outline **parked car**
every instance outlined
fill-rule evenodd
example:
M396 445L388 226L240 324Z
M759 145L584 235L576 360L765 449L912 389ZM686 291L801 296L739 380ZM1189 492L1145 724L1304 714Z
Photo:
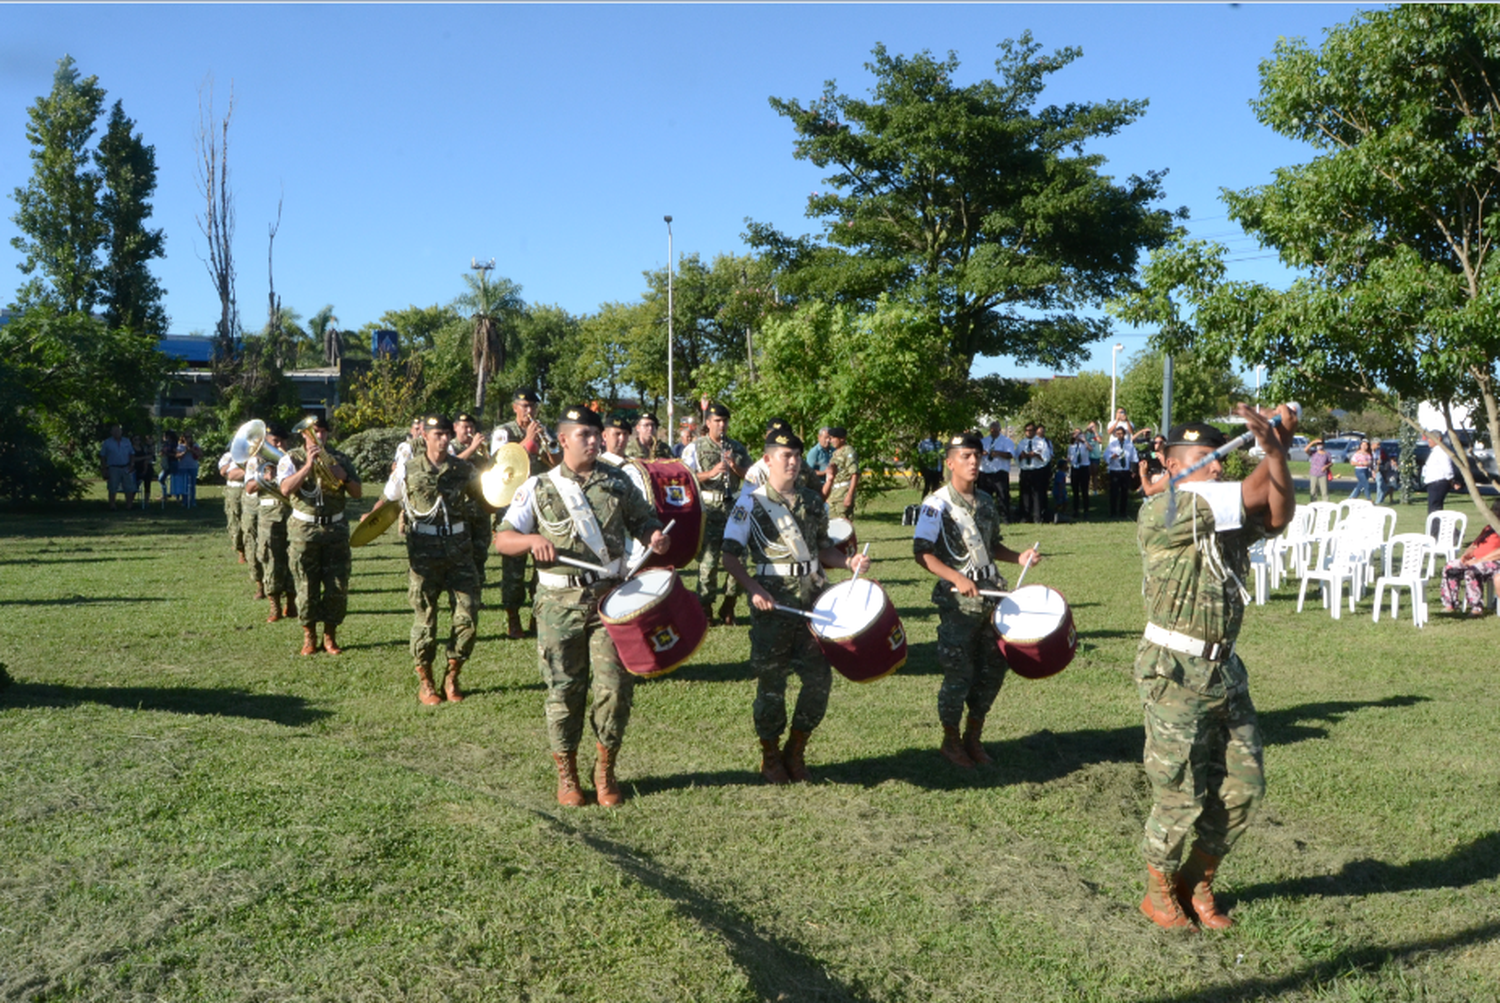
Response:
M1327 438L1322 446L1333 463L1348 463L1350 455L1356 450L1362 439L1345 437Z
M1458 432L1460 440L1469 452L1469 466L1477 484L1486 484L1500 480L1500 469L1493 450L1485 447L1483 443L1476 443L1472 430L1465 429ZM1414 450L1414 456L1419 470L1425 463L1432 449L1424 439L1419 441ZM1451 438L1444 432L1443 441L1451 446Z
M1292 444L1288 451L1288 458L1292 461L1308 461L1306 449L1309 437L1299 434L1294 434ZM1257 443L1249 448L1249 455L1258 460L1264 458L1264 452Z

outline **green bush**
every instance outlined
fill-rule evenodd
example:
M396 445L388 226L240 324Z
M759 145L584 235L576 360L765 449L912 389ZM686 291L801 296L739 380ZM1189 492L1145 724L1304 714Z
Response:
M389 428L370 428L350 436L333 445L352 459L361 480L368 483L383 482L387 477L397 446L406 439L407 431L405 427Z

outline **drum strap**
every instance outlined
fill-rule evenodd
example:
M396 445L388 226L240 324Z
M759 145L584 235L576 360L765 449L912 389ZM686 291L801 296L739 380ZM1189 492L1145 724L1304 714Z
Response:
M955 569L976 580L988 580L996 575L995 567L973 517L963 505L960 497L950 483L938 493L945 495L946 509L959 531L968 554L961 568Z
M572 520L575 534L599 559L602 564L609 565L611 561L596 514L588 503L579 484L565 475L563 466L559 465L546 474L560 494Z
M750 493L756 503L771 517L777 528L780 542L796 563L805 563L811 561L812 553L794 516L784 505L769 496L769 486L762 485ZM768 556L782 556L772 553L772 548L764 545L770 541L756 540L761 543ZM756 529L752 521L752 530Z

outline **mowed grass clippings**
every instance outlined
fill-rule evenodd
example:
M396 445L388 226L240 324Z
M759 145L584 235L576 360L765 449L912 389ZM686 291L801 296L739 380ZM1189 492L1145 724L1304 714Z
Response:
M0 694L0 997L9 999L344 1000L1487 1000L1500 999L1500 781L1494 653L1500 625L1436 615L1426 628L1370 617L1370 597L1333 622L1314 593L1300 615L1292 582L1250 614L1241 643L1267 743L1268 799L1218 882L1238 926L1224 935L1171 936L1138 914L1143 872L1137 847L1150 793L1140 770L1141 718L1130 669L1143 621L1133 524L1122 521L1008 529L1007 544L1019 550L1039 540L1047 561L1027 576L1067 594L1079 628L1080 653L1065 673L1044 681L1008 678L985 730L995 766L962 772L937 757L935 614L899 514L916 492L892 492L856 522L910 636L911 660L896 676L862 686L837 678L827 718L808 748L816 785L772 789L759 782L746 628L715 629L690 665L640 686L619 772L629 799L618 811L556 807L533 641L502 641L503 614L485 611L463 705L420 708L410 667L404 550L394 534L356 552L344 656L299 657L296 623L266 624L245 567L233 564L215 491L205 488L200 509L107 514L98 496L50 514L0 516L0 655L15 683ZM1401 508L1401 531L1420 530L1422 510Z

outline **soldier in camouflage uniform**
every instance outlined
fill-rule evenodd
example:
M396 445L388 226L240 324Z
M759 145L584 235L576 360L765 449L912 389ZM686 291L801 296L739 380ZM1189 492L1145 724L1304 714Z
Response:
M744 478L740 491L759 486L767 482L769 468L766 460L763 455L751 465ZM804 456L796 474L795 485L798 489L809 488L819 492L821 496L822 477L814 473ZM767 420L765 432L768 437L778 431L792 433L791 425L784 419L774 417Z
M1218 910L1210 887L1220 861L1244 830L1265 789L1262 743L1245 667L1234 651L1245 609L1250 544L1280 532L1290 521L1296 504L1286 454L1297 420L1290 407L1278 408L1283 424L1279 430L1251 407L1237 407L1266 456L1243 483L1220 483L1221 465L1216 459L1182 481L1174 494L1164 491L1144 501L1138 516L1138 539L1143 558L1146 628L1135 662L1135 675L1145 715L1145 771L1153 787L1153 805L1141 844L1149 872L1142 912L1163 928L1228 927L1232 921ZM1168 435L1165 467L1174 477L1225 443L1222 433L1207 423L1175 426ZM1187 837L1197 833L1187 863L1181 863Z
M978 595L978 589L1006 590L1007 584L994 565L998 561L1027 565L1040 559L1033 548L1020 554L1001 545L1000 512L992 496L976 487L985 446L976 434L964 434L948 439L945 462L950 472L950 483L924 498L914 533L913 550L917 563L938 578L931 595L940 612L937 657L944 674L937 701L939 719L945 735L939 752L957 766L968 768L993 762L981 744L984 721L999 691L1008 668L990 628L995 599ZM967 726L960 738L959 728L966 705L968 710Z
M242 488L238 493L241 503L240 524L245 548L255 589L254 599L263 601L266 597L263 581L264 577L258 540L259 496ZM257 456L250 456L243 467L247 485L258 476L262 460Z
M474 468L476 475L481 475L492 466L484 436L479 431L479 423L476 417L466 412L461 412L453 420L454 434L448 448L451 454L470 463ZM491 508L483 502L482 495L478 500L466 496L463 518L468 525L474 566L480 591L478 597L482 608L482 589L485 583L485 571L491 542L490 525Z
M235 463L231 454L227 452L220 457L218 464L219 473L225 478L224 503L227 531L239 563L247 563L243 528L241 522L242 501L245 473L242 467Z
M296 616L295 589L289 563L287 528L289 505L271 491L262 489L262 481L258 478L246 483L246 494L258 499L257 526L257 541L265 591L272 607L266 622L276 622L284 617ZM266 442L277 449L284 449L284 430L283 426L267 424ZM274 471L268 471L271 479L275 478Z
M633 434L629 436L623 456L630 459L656 460L673 458L671 444L660 440L656 435L659 423L655 414L650 412L644 412L638 418Z
M305 634L301 654L310 655L318 650L317 623L324 624L323 651L341 655L335 635L346 614L351 555L345 510L348 498L360 498L363 490L356 468L348 456L327 446L328 424L322 416L310 416L310 426L303 432L304 444L288 451L278 464L278 486L291 505L288 527L288 556L296 586L298 614Z
M544 473L558 462L556 444L547 429L536 417L540 399L532 390L520 389L511 400L515 419L497 426L492 433L490 451L493 457L505 443L519 443L530 455L530 472L533 477ZM501 604L507 615L507 636L513 639L522 638L527 632L522 629L519 610L528 602L528 586L526 568L529 551L513 555L502 555ZM507 511L503 508L496 513L494 524L498 531ZM529 589L534 595L536 584L534 575Z
M592 672L593 705L591 719L597 750L594 780L598 804L612 807L623 799L613 773L630 714L634 679L621 664L614 645L599 618L599 601L622 577L630 538L661 554L670 544L649 502L618 467L599 461L601 421L593 411L578 405L564 411L558 423L563 462L546 474L531 477L518 489L496 534L495 545L503 555L531 554L539 564L539 585L535 603L540 671L547 690L546 709L549 742L558 775L557 803L572 807L585 804L577 773L577 750L582 737L585 702ZM585 571L558 561L562 556L603 566L608 572Z
M391 472L381 496L367 518L387 504L400 504L407 515L406 541L409 563L409 599L414 610L410 649L419 683L419 702L429 707L465 699L459 685L460 669L472 653L476 635L480 588L472 554L471 529L484 532L490 510L481 493L478 471L465 460L450 453L455 425L445 417L436 414L423 417L423 446ZM452 626L446 647L447 667L440 696L432 673L437 647L437 615L444 592L450 597ZM483 512L484 523L471 521L473 511Z
M704 545L698 568L698 595L710 624L715 622L713 603L717 593L721 548L729 513L751 461L746 447L726 434L730 411L716 402L706 409L706 434L698 437L683 450L682 459L686 466L696 473L704 519ZM731 576L725 586L724 598L718 613L718 622L733 625L738 586Z
M752 715L762 751L761 774L770 783L811 780L805 761L805 745L825 713L832 681L829 664L802 616L775 609L776 604L809 611L827 584L821 567L844 567L860 573L869 568L869 559L862 555L847 558L829 540L827 510L818 491L795 487L797 472L802 465L802 441L788 429L776 429L765 440L766 483L739 495L724 532L723 553L726 570L750 597L751 668L758 680ZM795 670L801 686L784 750L779 738L788 725L785 694L788 676Z
M847 443L847 431L841 425L829 428L830 442L834 450L825 473L824 496L830 509L838 507L844 519L852 519L854 505L859 479L858 459L854 449Z

